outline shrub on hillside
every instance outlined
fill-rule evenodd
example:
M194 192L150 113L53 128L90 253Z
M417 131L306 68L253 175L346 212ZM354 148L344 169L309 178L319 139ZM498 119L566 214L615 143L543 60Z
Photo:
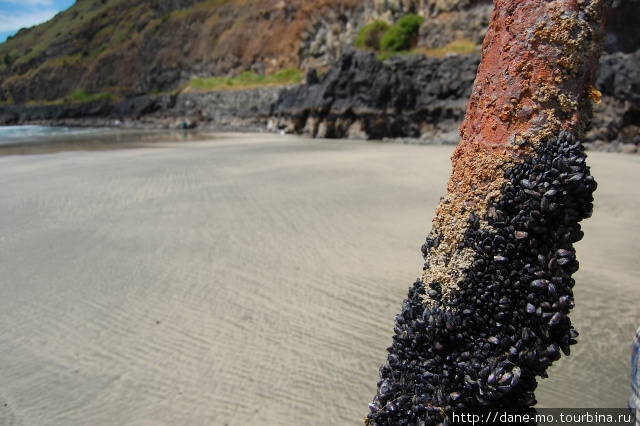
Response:
M410 49L417 38L419 33L419 28L424 21L424 17L413 14L407 14L395 24L389 28L380 41L380 51L387 53L402 52Z
M362 49L373 49L371 50L379 51L382 38L389 28L389 25L384 21L377 20L365 25L361 29L355 43L355 47Z

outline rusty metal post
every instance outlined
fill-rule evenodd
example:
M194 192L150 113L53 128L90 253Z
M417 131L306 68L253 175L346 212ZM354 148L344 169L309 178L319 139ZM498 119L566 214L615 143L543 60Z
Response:
M484 413L498 410L514 413L531 413L536 402L534 393L538 376L545 377L547 368L563 354L568 355L577 334L567 315L574 305L572 275L578 268L573 244L584 236L578 223L591 215L596 184L587 167L581 139L592 113L591 102L599 102L599 94L593 86L604 37L604 24L613 0L497 0L482 51L482 59L460 134L462 138L452 157L453 168L446 195L438 206L423 251L425 259L423 277L412 286L395 323L393 341L386 364L380 368L380 382L365 423L372 425L427 425L444 423L456 412Z

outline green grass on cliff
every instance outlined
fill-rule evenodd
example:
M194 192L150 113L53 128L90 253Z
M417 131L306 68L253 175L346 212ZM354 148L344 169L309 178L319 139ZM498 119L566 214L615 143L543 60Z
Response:
M81 89L79 89L64 97L52 100L34 100L25 102L28 105L61 105L71 103L98 102L98 101L109 102L115 102L119 100L115 95L107 91L99 93L89 93ZM13 104L13 100L10 99L5 102L0 102L0 105Z
M14 64L27 62L58 43L64 43L69 34L75 34L79 29L88 25L118 3L124 3L124 0L118 0L110 2L77 2L71 8L56 15L53 19L34 27L21 29L16 35L10 38L5 42L0 44L0 57L8 54L12 57ZM5 68L7 64L1 63L0 68Z
M449 53L467 54L468 53L476 52L479 46L469 39L463 38L454 41L444 46L439 48L427 49L416 49L419 53L423 53L427 56L434 57L442 57Z
M200 78L192 79L187 86L187 90L200 91L226 90L235 89L241 89L255 87L301 83L304 74L299 70L290 68L281 70L269 75L260 75L250 71L241 72L237 77L218 77Z
M362 27L354 44L358 49L370 49L376 51L380 51L380 43L381 39L388 30L389 26L385 21L377 20L367 24Z
M68 102L82 102L103 101L107 101L111 102L119 99L110 92L103 92L95 94L91 94L81 89L78 89L63 99Z
M424 17L413 14L407 14L385 32L380 41L380 50L383 52L398 52L410 50L414 46L418 36L420 27L424 21Z
M383 21L374 21L362 27L354 44L357 48L365 50L369 49L378 52L378 59L382 61L396 55L418 55L422 54L429 57L442 57L449 53L467 54L477 51L478 46L469 39L459 39L439 48L428 48L415 47L420 27L424 21L424 17L413 14L407 14L391 27Z
M354 44L358 49L371 49L379 53L379 59L384 60L393 55L400 54L410 54L412 50L416 46L420 27L424 21L424 17L414 14L407 14L397 21L394 25L390 26L385 21L374 21L362 27Z

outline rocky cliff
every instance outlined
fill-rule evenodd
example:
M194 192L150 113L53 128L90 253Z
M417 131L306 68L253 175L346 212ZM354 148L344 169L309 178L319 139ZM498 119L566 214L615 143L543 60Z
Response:
M357 138L394 138L415 139L419 143L455 143L459 142L458 127L464 115L479 61L479 55L454 55L439 59L420 56L396 56L385 62L376 61L374 54L354 51L344 54L340 62L320 78L310 77L305 85L282 90L271 110L278 126L290 132L307 134L314 137ZM640 143L640 49L632 54L618 52L604 55L599 66L599 78L595 86L602 94L601 102L594 106L595 114L586 137L587 146L592 148L636 152Z
M428 58L424 56L395 56L384 62L378 61L373 53L349 51L343 55L340 62L319 79L312 72L305 85L283 90L273 109L273 115L279 119L279 125L292 132L302 132L318 137L382 138L387 137L432 137L439 130L449 132L463 117L479 61L479 55L456 55L443 58ZM458 138L456 128L454 139Z
M339 57L342 44L353 40L361 21L364 2L356 0L266 0L262 1L230 0L201 1L189 0L78 0L72 7L45 24L20 31L11 39L0 45L0 101L19 103L30 101L49 101L66 96L78 89L91 93L107 91L120 97L133 96L174 90L193 77L235 74L246 69L262 74L288 67L315 66L329 63Z
M345 53L337 64L321 76L310 70L306 84L295 86L216 91L208 93L180 93L169 95L148 95L128 98L119 102L99 101L58 105L0 105L0 124L33 123L111 126L117 121L124 127L197 127L218 130L280 131L304 134L315 137L368 139L400 138L404 142L439 144L456 144L459 140L458 127L464 115L479 59L478 55L453 55L438 59L421 56L397 56L383 62L376 60L374 53L350 51ZM605 54L600 62L597 88L602 94L601 103L594 106L595 114L586 137L586 146L592 149L637 152L640 145L640 49L632 54L621 53Z
M450 43L461 40L478 46L484 38L493 3L489 0L210 0L77 0L73 6L42 25L22 30L0 46L0 103L44 102L62 98L78 90L94 93L108 92L121 98L176 90L192 78L236 74L247 69L263 75L287 67L306 70L313 68L325 69L339 60L344 50L350 48L363 24L378 20L393 23L409 12L424 16L417 49L446 48ZM640 27L636 25L640 10L640 0L617 0L612 17L606 45L609 51L635 52L640 45Z

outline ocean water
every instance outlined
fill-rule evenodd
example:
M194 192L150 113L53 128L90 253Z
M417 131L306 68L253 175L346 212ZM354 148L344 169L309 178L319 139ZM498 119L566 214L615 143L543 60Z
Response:
M0 126L0 145L19 143L37 142L49 138L76 136L81 135L86 136L94 134L104 133L110 130L102 128L80 127L54 126L30 125L20 125L18 126Z
M25 125L23 126L0 126L0 155L21 155L40 154L69 151L98 151L124 149L140 147L149 147L155 144L166 142L181 142L213 137L212 135L195 131L164 129L125 129L101 127L79 127L57 126Z

